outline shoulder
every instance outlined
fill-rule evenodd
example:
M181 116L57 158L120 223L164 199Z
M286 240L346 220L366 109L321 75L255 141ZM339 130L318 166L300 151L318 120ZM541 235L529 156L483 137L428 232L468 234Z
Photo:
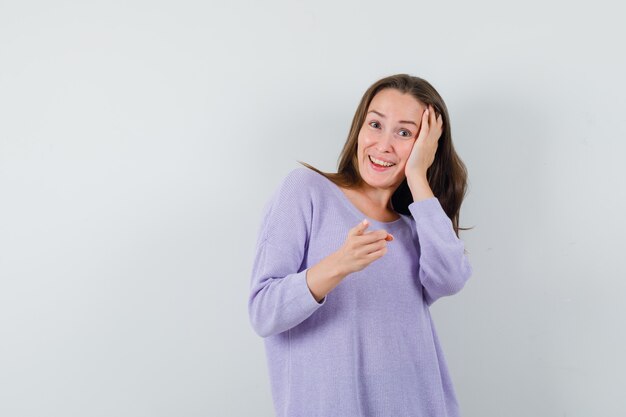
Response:
M306 167L297 167L288 172L279 182L275 187L269 202L279 202L283 204L287 201L292 203L310 201L317 194L317 190L324 186L323 182L325 178L316 172Z
M325 177L309 168L303 167L297 167L287 173L280 183L275 192L278 195L297 197L305 199L315 198L326 185L324 182L328 181Z
M284 226L289 228L293 232L299 227L309 230L317 198L317 193L320 175L306 167L300 167L290 170L275 187L264 207L262 217L261 239L274 239L279 230Z
M309 168L305 167L298 167L291 170L286 176L284 182L287 183L296 185L313 187L314 186L319 186L326 179L320 174Z

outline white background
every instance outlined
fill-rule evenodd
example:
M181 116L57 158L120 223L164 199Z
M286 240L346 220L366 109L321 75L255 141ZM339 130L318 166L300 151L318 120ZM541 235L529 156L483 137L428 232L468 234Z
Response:
M475 228L462 234L475 273L461 293L438 301L431 307L464 417L626 416L625 256L625 101L624 8L616 2L377 2L321 1L268 2L0 1L0 415L7 416L273 416L263 343L248 323L247 303L254 246L263 204L282 178L302 160L333 172L361 94L377 79L400 72L424 77L438 89L449 107L454 144L469 171L469 191L461 212L461 226Z

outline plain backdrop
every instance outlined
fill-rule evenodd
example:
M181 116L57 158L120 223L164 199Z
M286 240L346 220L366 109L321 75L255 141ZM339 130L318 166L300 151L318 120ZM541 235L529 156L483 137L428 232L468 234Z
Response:
M334 172L357 105L367 87L383 76L406 72L426 79L438 89L449 107L454 145L469 171L469 189L460 216L462 234L475 273L462 291L431 306L464 417L589 417L626 415L625 255L625 101L624 8L617 2L515 2L319 1L54 1L0 1L0 414L4 417L273 416L263 341L249 325L247 305L254 248L263 205L285 175L301 160Z

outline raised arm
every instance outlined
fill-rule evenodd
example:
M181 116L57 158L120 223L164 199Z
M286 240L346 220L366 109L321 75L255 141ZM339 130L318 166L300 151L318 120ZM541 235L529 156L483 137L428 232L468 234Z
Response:
M460 291L471 276L473 271L466 254L464 254L464 243L456 236L451 221L447 216L436 197L431 197L419 201L415 201L408 206L412 213L419 243L419 278L424 290L425 301L429 307L439 298L452 295Z

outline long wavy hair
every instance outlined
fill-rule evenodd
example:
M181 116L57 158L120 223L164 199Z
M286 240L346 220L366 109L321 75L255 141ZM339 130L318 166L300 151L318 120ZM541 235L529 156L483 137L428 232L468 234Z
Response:
M357 154L358 136L365 119L367 111L372 100L377 93L384 89L392 88L404 93L410 94L425 106L432 105L437 113L443 116L443 127L434 159L426 174L428 182L434 194L452 223L455 233L459 238L459 230L468 230L472 228L459 228L459 212L467 190L467 171L466 167L455 151L452 141L448 110L442 98L432 85L424 79L406 74L396 74L379 80L369 87L361 99L354 116L347 140L339 156L337 173L326 173L302 161L298 162L324 176L337 185L349 189L359 188L364 181L360 175L358 168L358 158ZM392 207L397 212L411 216L408 206L413 202L413 198L405 178L392 196Z

